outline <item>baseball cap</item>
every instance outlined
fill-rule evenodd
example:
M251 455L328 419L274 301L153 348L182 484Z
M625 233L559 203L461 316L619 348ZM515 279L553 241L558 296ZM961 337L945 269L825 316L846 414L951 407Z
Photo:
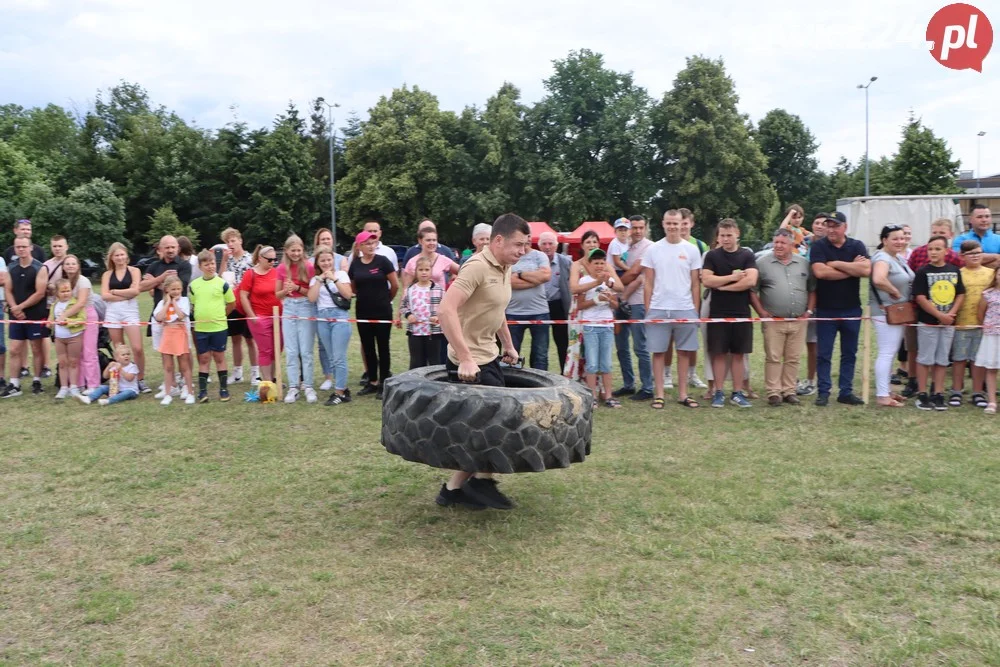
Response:
M376 234L366 231L362 231L356 235L355 239L355 243L359 245L364 243L369 240L376 238Z
M828 225L832 223L834 225L847 224L847 220L845 215L841 212L837 211L836 212L826 215L824 219L824 223Z
M626 218L620 218L615 221L613 226L615 229L620 228L624 228L631 229L631 222Z
M606 255L605 251L599 248L594 248L589 251L587 256L589 260L598 259L606 259L607 255Z

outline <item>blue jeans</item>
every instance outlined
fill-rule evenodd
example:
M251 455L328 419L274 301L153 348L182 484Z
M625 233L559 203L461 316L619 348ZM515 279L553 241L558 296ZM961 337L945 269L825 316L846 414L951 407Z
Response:
M137 398L138 394L133 390L132 389L120 390L115 396L107 398L109 405ZM87 394L88 398L92 401L98 400L100 398L109 394L109 385L102 385L94 389Z
M530 329L531 339L530 368L546 371L548 370L549 324L510 324L509 327L514 347L519 354L525 331ZM507 315L507 320L549 320L549 312L535 314L525 315Z
M646 338L644 325L640 323L634 324L622 324L618 333L615 337L616 348L623 379L623 388L634 389L635 381L629 344L630 334L638 364L641 386L641 391L653 393L653 383L651 363L651 358L646 347ZM641 304L634 304L632 308L632 319L645 319L645 307Z
M322 371L324 376L329 376L333 373L332 364L329 353L326 348L323 337L320 332L322 323L317 321L318 349Z
M584 343L587 353L585 360L585 373L590 374L611 374L612 350L614 342L613 327L589 325L584 325L583 330Z
M347 322L327 322L319 321L317 329L321 352L325 349L329 357L329 368L334 372L335 387L339 392L347 389L348 373L347 354L349 341L351 334L351 324ZM318 310L318 318L346 319L351 316L347 311L337 308L323 308Z
M832 387L832 359L835 339L839 333L841 354L839 377L839 392L841 396L852 394L857 352L861 323L860 319L850 321L816 321L817 339L817 377L819 394L830 394ZM842 309L825 309L817 308L815 315L817 318L832 317L859 317L863 314L860 308Z
M285 346L288 384L289 388L297 388L301 384L306 387L313 387L314 366L313 349L317 322L308 320L294 320L287 317L316 317L316 306L304 297L298 299L285 299L283 311L282 323Z

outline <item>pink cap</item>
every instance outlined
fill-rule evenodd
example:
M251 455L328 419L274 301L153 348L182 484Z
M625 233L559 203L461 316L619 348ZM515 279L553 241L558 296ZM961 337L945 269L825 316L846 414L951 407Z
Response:
M364 243L372 239L376 238L376 234L366 231L361 231L355 238L355 243L359 245Z

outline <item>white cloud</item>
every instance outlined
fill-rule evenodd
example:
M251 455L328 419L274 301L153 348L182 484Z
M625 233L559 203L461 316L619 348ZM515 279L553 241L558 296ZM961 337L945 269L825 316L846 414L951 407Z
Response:
M633 71L637 82L658 99L671 84L687 55L723 56L741 99L740 108L755 121L776 106L800 115L819 140L821 165L831 168L841 154L855 161L864 153L864 93L854 87L874 74L880 78L870 89L871 155L893 153L910 108L948 142L966 167L975 166L977 130L989 132L982 142L984 172L1000 172L1000 130L993 112L998 85L996 53L986 60L983 73L951 71L935 63L926 51L924 29L941 2L848 0L821 6L804 5L796 0L770 0L760 3L712 0L697 4L623 0L610 4L593 0L510 1L504 4L405 0L372 0L366 3L293 0L278 4L268 0L178 0L174 2L117 0L0 0L5 19L0 29L0 87L7 101L28 105L86 100L124 78L145 85L154 100L208 127L231 121L231 105L251 124L267 124L293 99L301 108L318 95L340 102L339 119L352 110L362 114L383 95L405 82L436 93L445 109L483 103L506 80L518 85L529 102L543 96L542 80L551 74L551 61L585 47L603 53L610 68Z

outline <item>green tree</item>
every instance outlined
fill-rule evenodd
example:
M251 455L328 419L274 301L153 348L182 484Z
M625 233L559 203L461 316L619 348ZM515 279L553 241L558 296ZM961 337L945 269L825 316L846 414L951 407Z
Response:
M653 133L660 170L661 192L658 209L682 206L693 209L701 234L725 217L735 217L747 227L761 229L776 198L775 190L766 173L767 160L751 135L748 118L737 111L738 97L722 61L697 56L688 58L686 67L677 75L673 87L653 110Z
M952 159L952 153L944 139L936 137L932 130L922 125L921 119L917 118L911 113L902 133L902 138L892 164L892 174L893 194L904 195L928 195L961 193L956 181L960 162Z
M114 186L106 179L95 179L72 189L65 197L57 196L40 205L33 219L38 226L49 233L59 233L67 237L72 251L82 258L98 259L103 257L111 243L123 240L125 232L125 214L124 203L115 193Z
M159 241L165 235L179 236L188 236L195 248L198 248L199 234L192 226L182 223L169 204L156 209L150 219L145 239L150 246Z
M631 73L619 73L605 67L602 55L584 49L570 53L566 59L554 61L554 74L544 82L547 94L529 113L529 131L533 137L535 151L545 156L552 169L532 173L546 188L546 204L543 212L549 219L564 220L574 225L586 219L610 219L644 209L655 188L651 169L654 153L650 138L650 115L651 101L645 90L635 84Z
M71 114L57 105L50 104L43 108L35 108L17 113L13 112L14 105L8 105L0 110L0 136L20 151L45 174L46 179L60 190L76 185L74 165L80 158L79 128Z
M767 174L774 186L778 196L779 207L782 211L792 203L804 203L816 190L822 177L815 154L818 146L814 136L799 117L781 109L775 109L768 112L760 122L755 133L756 139L767 161Z
M826 204L819 210L831 210L835 208L836 200L851 197L862 197L865 193L864 183L865 175L864 157L862 156L855 165L844 157L840 158L836 167L829 177L829 198ZM894 166L893 159L883 156L876 160L872 160L869 166L870 196L882 196L895 194L894 178L893 174Z
M346 157L349 169L346 177L337 184L337 192L340 226L351 232L358 230L366 219L382 220L388 239L410 239L419 220L428 216L439 223L439 233L446 238L452 238L465 223L450 215L471 195L465 187L459 187L469 168L469 158L464 146L455 142L460 135L459 120L454 113L441 111L435 96L416 87L402 86L387 97L383 97L369 111L369 119L359 124L360 133L346 140ZM466 122L465 132L472 132L474 123Z
M299 133L300 120L287 114L275 124L272 132L255 134L245 155L239 160L240 168L238 175L242 190L249 195L246 227L242 231L249 242L264 241L281 243L286 235L293 232L302 236L315 227L320 215L318 203L324 201L326 193L322 182L313 176L314 156L309 141Z

